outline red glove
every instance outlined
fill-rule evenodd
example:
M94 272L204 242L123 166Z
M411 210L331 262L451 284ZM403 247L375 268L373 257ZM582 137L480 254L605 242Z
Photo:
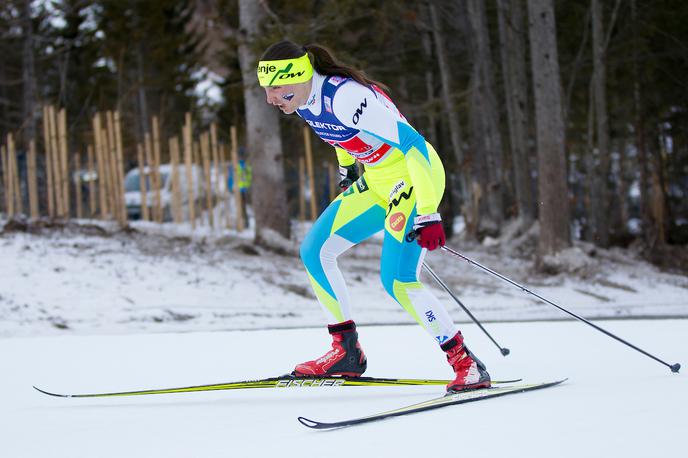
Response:
M434 214L415 216L413 228L417 235L416 240L421 247L426 248L431 251L445 245L446 241L446 238L439 213L434 213Z

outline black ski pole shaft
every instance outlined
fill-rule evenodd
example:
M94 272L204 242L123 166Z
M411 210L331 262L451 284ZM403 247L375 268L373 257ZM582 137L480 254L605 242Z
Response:
M500 346L490 334L483 326L480 322L469 310L453 293L449 288L431 268L426 263L422 263L425 269L435 280L452 298L464 311L485 334L499 349L502 355L506 356L510 354L510 349Z
M584 318L579 316L547 299L523 286L496 272L478 263L458 252L446 246L441 246L443 250L460 258L466 261L470 264L485 271L498 278L515 286L523 291L532 295L544 302L566 313L576 319L587 324L592 327L610 337L649 357L666 366L674 373L678 373L681 366L678 362L672 365L619 337Z

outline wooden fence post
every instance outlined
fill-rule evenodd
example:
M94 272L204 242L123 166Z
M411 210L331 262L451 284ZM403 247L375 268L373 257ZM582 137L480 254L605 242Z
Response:
M60 152L58 144L55 108L51 105L48 106L51 149L53 176L53 194L55 198L56 206L56 216L61 219L64 215L63 194L61 190L62 179L61 174L61 169Z
M95 169L94 151L93 147L90 143L87 147L88 163L88 172L89 180L88 184L89 194L89 218L94 218L96 214L96 190L94 176L98 175Z
M69 190L70 186L69 167L69 161L67 141L66 115L66 111L63 107L58 113L58 131L60 158L61 170L61 178L60 189L62 193L63 213L63 218L70 218L70 194Z
M203 216L203 208L204 206L202 197L206 190L204 190L204 178L202 175L203 172L202 167L202 163L200 157L200 148L199 141L194 140L192 143L192 151L193 163L198 165L200 169L201 176L199 176L199 186L201 194L199 196L199 223L202 227L205 224Z
M214 185L212 191L213 207L218 206L218 217L219 221L222 221L222 214L223 206L219 205L221 178L221 168L219 160L219 151L217 135L217 125L213 122L210 127L210 140L211 162L211 171L214 171L215 180L214 181ZM221 229L222 225L220 222L219 226Z
M140 202L141 214L141 218L145 221L149 221L150 217L148 209L147 194L147 182L148 182L145 170L144 152L144 148L141 144L137 144L137 154L139 173Z
M224 190L222 199L225 213L226 226L228 229L231 228L230 204L230 197L228 183L228 177L227 175L228 171L229 163L227 159L227 145L223 144L220 148L220 159L221 163L222 171L221 179L223 180L223 188Z
M46 194L48 215L51 219L55 217L55 205L53 193L53 179L52 160L50 128L49 117L49 110L47 105L43 105L43 123L44 145L45 164L46 174Z
M0 145L0 154L2 162L3 172L3 176L4 180L3 182L5 198L5 206L7 215L10 220L13 216L14 212L12 199L13 189L11 181L11 176L9 168L9 158L8 154L7 149L4 145Z
M230 130L231 144L231 150L233 165L233 181L236 215L236 229L238 232L243 230L245 226L244 223L244 219L242 202L243 196L241 195L240 184L240 165L238 155L238 148L237 131L235 126L231 126Z
M114 127L117 170L118 193L118 201L120 208L120 214L122 218L119 224L124 227L128 224L128 213L126 208L124 178L124 157L120 117L119 111L118 110L114 112Z
M117 192L116 187L116 183L114 179L115 174L113 157L114 155L115 142L113 128L113 120L111 112L109 110L104 113L104 124L102 134L104 138L103 144L106 145L105 154L105 158L107 182L107 195L112 219L119 221L119 210L116 197Z
M192 125L191 114L187 112L185 115L185 125L183 130L184 144L184 157L187 181L187 187L189 211L189 217L193 230L196 226L195 217L195 199L196 185L192 168Z
M106 188L105 171L103 149L101 131L101 126L100 113L95 113L92 120L97 170L99 209L99 218L105 220L108 213L106 195Z
M77 151L73 156L73 161L74 167L76 171L75 188L76 212L76 216L79 220L83 218L81 185L80 160L80 155Z
M148 173L146 173L146 190L152 192L151 212L148 213L151 221L158 222L157 217L158 212L156 204L156 198L154 190L156 182L155 181L154 171L155 167L153 156L151 135L147 132L144 136L144 141L145 159L148 169ZM159 198L157 200L159 203Z
M36 146L35 139L31 139L29 143L29 148L27 162L27 173L29 198L30 216L33 220L39 218L38 191L37 185L36 164Z
M178 224L182 222L181 203L180 176L179 178L179 156L180 154L178 137L175 136L169 140L170 160L171 161L172 173L171 177L172 181L172 198L173 218L175 223Z
M114 219L122 226L126 226L126 216L123 216L123 210L122 201L123 191L119 182L119 172L118 155L117 151L113 112L109 110L106 113L106 129L108 149L108 177L110 184L110 201Z
M21 190L20 176L19 174L16 153L15 142L11 132L8 136L8 149L10 169L12 178L13 194L15 202L15 210L17 214L23 214L23 202Z
M214 216L212 185L210 165L210 148L209 133L207 131L201 135L201 153L205 180L206 196L206 206L208 214L208 221L211 229L214 229Z
M161 160L161 154L159 128L159 122L157 116L153 116L152 120L153 144L153 168L152 173L154 193L153 192L154 202L154 217L156 222L162 223L163 219L163 213L161 197L161 187L162 187L160 170Z

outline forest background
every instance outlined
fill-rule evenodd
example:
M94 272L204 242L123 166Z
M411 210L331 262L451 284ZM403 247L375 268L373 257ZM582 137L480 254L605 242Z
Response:
M290 220L298 203L298 162L304 151L301 120L268 106L255 78L255 65L265 47L285 37L299 43L322 43L339 58L389 86L392 98L409 121L438 150L447 171L447 192L440 211L449 231L455 217L463 217L466 237L481 241L537 234L537 264L548 269L548 259L580 239L602 248L635 246L647 259L667 267L688 268L688 201L684 198L688 188L688 89L684 76L688 70L688 3L677 0L487 0L378 1L290 0L58 0L48 1L6 0L0 6L0 139L15 135L20 174L24 179L29 141L36 141L39 164L44 150L40 128L43 105L53 104L66 110L69 150L84 150L93 140L89 131L93 114L116 109L121 115L125 167L135 167L136 147L150 131L152 115L159 117L161 138L179 135L186 111L192 113L197 133L216 121L221 139L227 141L230 126L236 126L253 170L252 198L257 242L268 245L276 234L290 238ZM316 164L336 161L331 147L319 141L313 142ZM334 178L319 174L317 190ZM164 163L170 152L162 149Z

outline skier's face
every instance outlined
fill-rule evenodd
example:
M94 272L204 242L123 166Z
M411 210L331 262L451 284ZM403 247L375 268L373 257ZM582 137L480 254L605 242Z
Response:
M305 105L311 89L311 80L304 83L280 86L269 86L264 88L266 93L266 100L268 104L275 105L286 114L291 114L300 106Z

